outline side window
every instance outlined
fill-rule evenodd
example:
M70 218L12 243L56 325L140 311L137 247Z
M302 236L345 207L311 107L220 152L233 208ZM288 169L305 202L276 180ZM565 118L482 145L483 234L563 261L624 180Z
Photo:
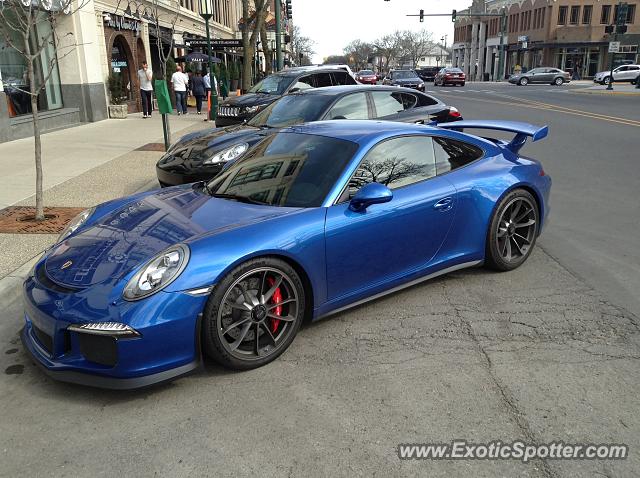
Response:
M395 189L428 179L436 175L436 166L431 137L423 136L406 136L383 141L372 148L362 161L349 182L348 188L348 197L342 196L344 200L350 198L363 186L372 182L377 182L390 188Z
M340 99L333 105L328 114L327 119L369 119L369 116L366 97L366 93L354 93L346 96Z
M318 87L325 87L332 86L331 78L330 73L319 73L314 75L315 82L315 86Z
M442 174L466 165L478 159L483 155L483 151L477 147L466 143L451 139L445 138L434 137L433 142L435 153L435 157L437 174Z
M413 108L417 105L418 101L415 95L414 95L407 93L399 93L400 97L401 97L403 106L405 110Z
M371 93L376 110L376 117L380 118L383 117L395 114L405 109L403 103L402 98L398 92L382 91L375 91Z
M300 90L305 90L314 87L313 80L312 76L310 74L309 76L305 76L298 79L296 83L294 83L290 89L298 88Z
M419 94L418 96L419 100L419 106L429 106L438 104L438 101L432 97L428 95L423 94Z

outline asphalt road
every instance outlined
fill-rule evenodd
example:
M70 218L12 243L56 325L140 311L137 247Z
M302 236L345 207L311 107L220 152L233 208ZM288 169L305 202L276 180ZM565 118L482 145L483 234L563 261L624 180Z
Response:
M552 222L542 237L542 244L522 267L506 274L477 269L448 275L304 327L288 351L272 364L250 372L230 373L209 362L195 374L158 387L135 392L111 392L53 382L31 363L17 337L23 321L19 278L8 278L0 297L0 477L155 476L315 476L556 477L590 476L633 477L640 473L639 320L597 284L606 272L616 279L620 262L633 269L633 259L602 265L596 263L612 250L611 241L624 245L622 236L604 236L607 221L632 234L639 214L623 216L633 211L632 174L629 152L614 166L589 154L600 142L622 147L634 143L616 130L638 135L632 127L549 110L510 104L513 89L497 92L475 85L438 95L460 108L467 117L508 118L550 123L551 138L526 147L530 155L540 158L554 178ZM530 443L622 443L630 446L627 460L535 460L526 464L513 460L485 460L399 461L396 450L399 443L447 443L458 438L475 443L522 441ZM116 181L107 181L130 164L139 165L140 177L130 184L132 191L152 176L152 159L135 157L115 160L47 192L50 202L73 205L99 202ZM568 261L603 236L607 245L590 259L594 273L586 275ZM587 228L589 213L597 213L587 237L572 240L566 230ZM617 208L606 192L615 188L627 193ZM544 98L568 94L540 91ZM593 138L598 127L607 128L605 135ZM587 127L591 137L575 133ZM532 88L518 95L538 95ZM597 197L613 206L598 205ZM96 190L96 176L104 190ZM636 237L629 236L628 251Z
M550 223L539 243L550 254L616 303L640 317L640 169L640 96L613 95L607 96L576 93L586 85L531 85L524 87L506 84L469 83L464 87L434 87L429 84L427 89L444 101L457 107L466 119L507 119L550 125L550 134L546 140L524 146L523 154L539 159L553 179Z

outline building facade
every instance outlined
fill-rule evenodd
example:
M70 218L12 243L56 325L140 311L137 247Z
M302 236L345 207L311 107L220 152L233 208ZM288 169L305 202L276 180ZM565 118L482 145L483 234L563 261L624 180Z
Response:
M157 79L161 70L158 40L167 53L172 46L171 56L177 58L189 52L184 38L205 38L205 22L199 15L199 1L193 0L82 0L81 8L70 15L58 14L57 29L60 42L56 48L46 48L36 67L36 76L44 77L46 65L57 56L57 63L38 100L42 128L44 132L108 118L109 93L107 86L109 75L121 75L130 112L140 111L139 85L136 73L144 61L150 65ZM24 91L27 87L26 64L21 55L5 45L0 35L0 143L33 135L30 99ZM213 15L210 24L212 38L227 39L236 38L238 21L242 14L242 0L213 0ZM47 20L38 25L36 34L42 35L52 24ZM160 32L150 20L153 16L159 19ZM213 53L223 59L228 52L221 50Z
M495 16L477 17L459 16L455 23L453 50L453 64L463 69L469 78L476 81L504 78L519 68L525 71L540 66L556 67L570 72L573 78L591 78L598 72L609 68L611 58L607 46L614 36L605 32L605 26L615 23L619 3L611 0L475 0L469 9L459 13L495 13ZM621 52L614 55L614 65L640 61L638 46L640 42L640 0L625 0L628 5L627 18L627 32L616 39L621 42ZM498 72L499 66L500 31L500 15L503 8L506 13L506 32L504 38L505 57L502 72Z

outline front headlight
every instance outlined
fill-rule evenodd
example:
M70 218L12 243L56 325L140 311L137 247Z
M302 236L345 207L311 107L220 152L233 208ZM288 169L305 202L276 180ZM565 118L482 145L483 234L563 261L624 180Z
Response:
M204 160L203 164L214 164L221 163L229 161L236 159L246 152L249 146L248 143L240 143L232 146L224 150L217 153L213 156Z
M420 88L424 87L424 83L421 83L417 86Z
M266 106L267 105L257 105L255 106L245 107L244 110L245 113L251 114L256 113Z
M188 262L190 253L187 246L180 244L167 249L159 254L145 264L129 281L124 289L123 296L125 300L133 301L141 299L151 295L157 292L168 285L176 279L184 269Z
M95 207L93 207L83 211L71 220L67 225L56 241L57 243L61 242L74 232L88 220L95 211Z

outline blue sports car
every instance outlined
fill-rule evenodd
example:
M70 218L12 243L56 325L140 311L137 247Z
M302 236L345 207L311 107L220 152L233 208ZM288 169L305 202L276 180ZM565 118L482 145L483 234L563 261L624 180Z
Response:
M548 128L519 123L492 121L463 121L435 127L379 121L326 121L286 128L265 138L213 180L148 192L102 204L79 215L36 265L24 284L25 326L21 335L26 348L46 373L60 380L118 389L135 388L171 379L199 367L203 353L226 367L239 370L255 368L274 360L289 347L305 318L316 319L447 272L483 263L502 272L518 267L529 257L547 216L551 181L539 162L517 155L529 136L535 141L546 136ZM462 132L466 127L515 133L513 141L482 138Z

